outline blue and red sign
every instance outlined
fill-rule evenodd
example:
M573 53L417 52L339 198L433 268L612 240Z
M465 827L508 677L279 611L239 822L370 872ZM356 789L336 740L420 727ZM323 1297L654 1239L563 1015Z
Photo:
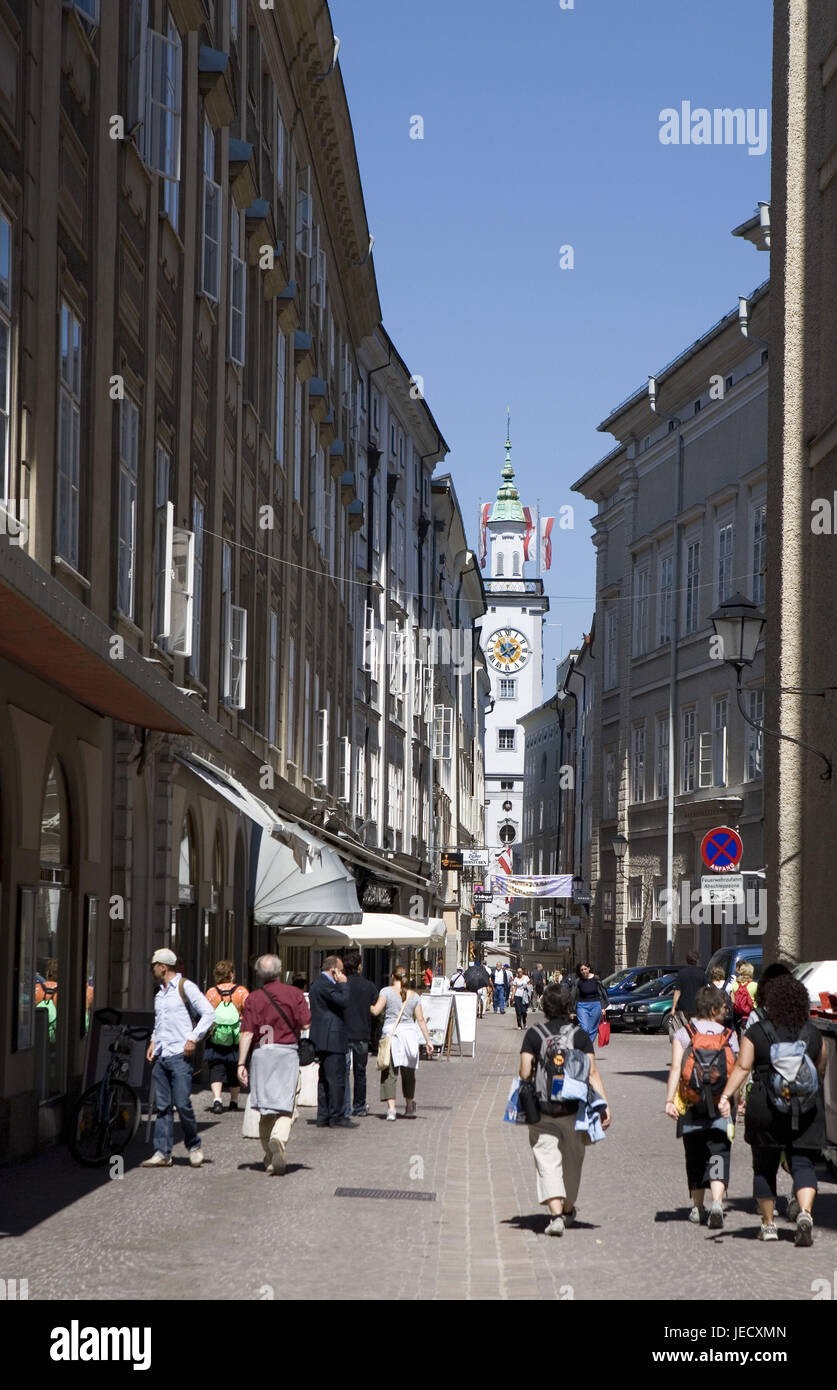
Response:
M730 827L715 827L705 835L701 843L701 856L706 867L715 872L731 872L737 869L743 854L743 845L739 834Z

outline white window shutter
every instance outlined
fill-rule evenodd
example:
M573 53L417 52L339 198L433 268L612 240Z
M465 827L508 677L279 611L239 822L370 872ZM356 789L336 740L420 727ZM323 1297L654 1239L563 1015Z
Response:
M701 732L699 742L699 788L713 787L713 732Z
M324 786L327 785L328 775L328 711L325 707L316 711L316 756L315 781Z
M377 668L377 643L374 612L372 604L366 604L365 612L364 649L363 653L362 670L369 673L376 674Z
M338 801L347 805L351 805L352 749L350 739L346 737L341 737L340 742L338 789Z
M195 573L195 536L193 532L180 528L174 528L172 543L171 587L171 634L167 649L172 653L187 656L192 655L194 577Z
M221 663L221 699L227 701L231 698L232 680L231 645L232 641L232 595L230 590L222 594L222 640Z
M155 578L155 642L169 637L171 631L172 601L172 556L174 505L168 501L157 508L156 524L157 528L157 539L156 552L158 568Z
M230 623L231 637L229 649L230 655L230 702L233 708L242 709L246 708L247 621L246 609L230 604Z

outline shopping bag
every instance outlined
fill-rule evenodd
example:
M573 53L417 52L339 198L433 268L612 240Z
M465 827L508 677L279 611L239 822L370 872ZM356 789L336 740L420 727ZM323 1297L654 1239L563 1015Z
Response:
M525 1123L525 1118L519 1107L520 1078L513 1078L510 1088L506 1104L503 1118L505 1122L516 1124L521 1123Z
M599 1047L603 1047L609 1044L611 1033L611 1027L607 1019L602 1019L598 1026L598 1034L597 1039Z

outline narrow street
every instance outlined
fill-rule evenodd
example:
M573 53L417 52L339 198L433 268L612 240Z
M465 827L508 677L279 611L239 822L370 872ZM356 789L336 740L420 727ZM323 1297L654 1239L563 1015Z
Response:
M479 1024L476 1057L421 1064L417 1079L418 1119L386 1126L373 1063L369 1067L371 1114L356 1131L316 1131L313 1110L304 1110L289 1145L289 1172L281 1180L263 1174L259 1141L241 1139L241 1115L207 1116L208 1091L195 1097L208 1162L192 1171L179 1144L172 1170L143 1171L144 1127L133 1144L122 1180L76 1168L63 1147L4 1171L2 1278L27 1279L29 1300L213 1298L246 1299L673 1299L812 1299L815 1279L831 1280L837 1264L837 1187L824 1183L817 1201L814 1250L796 1250L791 1226L780 1218L780 1244L760 1245L750 1189L750 1154L743 1142L735 1142L727 1229L715 1234L688 1224L682 1149L662 1109L668 1047L666 1038L616 1034L598 1059L615 1115L609 1136L587 1154L576 1225L560 1239L545 1238L525 1128L504 1124L501 1117L521 1038L510 1012ZM339 1188L397 1192L400 1199L336 1195Z

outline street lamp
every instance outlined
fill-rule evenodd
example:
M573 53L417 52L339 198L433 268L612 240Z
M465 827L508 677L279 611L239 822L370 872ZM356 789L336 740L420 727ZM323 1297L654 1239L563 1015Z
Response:
M767 729L764 724L751 718L744 708L741 680L744 667L752 665L766 620L764 614L755 603L739 593L723 602L710 617L716 633L721 640L724 661L735 668L737 700L739 711L746 723L761 733L787 741L814 753L824 761L826 769L821 775L822 780L830 780L832 776L832 761L826 754L809 744L778 731ZM791 687L763 687L764 690L825 698L826 690L808 691Z
M625 877L623 869L623 864L628 845L628 839L623 835L619 834L612 839L612 848L616 862L617 870L622 877Z

